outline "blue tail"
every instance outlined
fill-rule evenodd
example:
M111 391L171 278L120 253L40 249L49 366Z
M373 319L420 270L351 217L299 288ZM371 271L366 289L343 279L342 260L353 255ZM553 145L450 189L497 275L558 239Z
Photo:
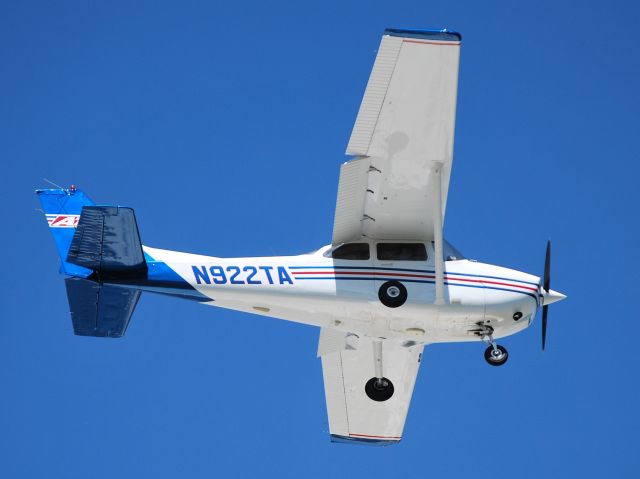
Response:
M95 204L82 191L72 187L68 189L41 189L36 191L57 247L61 262L61 272L67 275L86 278L91 274L92 270L81 266L72 264L66 261L69 250L83 206L90 206Z
M210 301L161 261L154 261L143 249L134 212L131 208L116 206L97 206L81 191L73 187L69 189L52 189L36 190L60 256L62 273L68 276L65 281L74 331L76 335L103 337L120 337L124 335L142 291L145 290L203 301Z

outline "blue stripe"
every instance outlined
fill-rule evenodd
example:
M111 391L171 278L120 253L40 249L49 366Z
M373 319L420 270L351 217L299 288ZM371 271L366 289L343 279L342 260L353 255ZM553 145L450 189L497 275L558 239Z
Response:
M382 281L391 280L395 280L403 282L420 283L435 284L435 280L423 280L388 277L296 277L296 280L360 280L369 281L378 280ZM444 284L455 286L495 290L523 294L533 298L537 301L537 296L533 293L503 288L480 285L473 285L452 283L448 281L444 281Z
M373 270L390 271L409 272L422 273L435 274L434 270L407 269L403 268L373 267L366 267L356 266L352 267L348 266L288 266L288 268L293 270L298 269L341 269L364 270ZM536 286L536 287L540 285L537 283L521 280L509 278L482 275L465 273L460 273L445 271L445 275L452 275L482 278L511 281Z

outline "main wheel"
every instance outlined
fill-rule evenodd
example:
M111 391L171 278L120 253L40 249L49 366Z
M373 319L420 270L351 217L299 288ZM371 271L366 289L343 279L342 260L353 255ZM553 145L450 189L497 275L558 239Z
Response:
M406 302L408 295L406 288L403 284L397 281L387 281L380 287L378 296L380 301L387 307L394 308L401 306Z
M493 366L500 366L506 363L508 358L508 354L507 350L502 346L497 344L497 352L491 345L485 350L484 355L485 359L487 363Z
M385 401L389 399L393 396L394 392L394 388L393 384L389 379L385 378L380 379L375 377L373 377L366 383L365 387L365 391L368 397L375 401L381 402Z

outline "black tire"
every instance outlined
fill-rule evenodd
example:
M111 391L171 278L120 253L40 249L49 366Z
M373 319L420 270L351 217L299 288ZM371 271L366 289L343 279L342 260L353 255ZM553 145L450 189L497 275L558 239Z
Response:
M501 355L496 355L492 346L490 346L485 350L484 355L485 359L487 363L493 366L500 366L506 363L508 359L508 354L507 349L500 345L497 345L497 349L498 349Z
M406 302L408 295L406 287L401 283L397 281L387 281L380 287L378 295L380 301L386 306L392 308L396 308L403 305Z
M373 400L378 402L382 402L388 400L393 396L394 392L394 387L392 382L386 378L382 378L380 385L378 378L373 377L366 383L365 387L365 391L368 397Z

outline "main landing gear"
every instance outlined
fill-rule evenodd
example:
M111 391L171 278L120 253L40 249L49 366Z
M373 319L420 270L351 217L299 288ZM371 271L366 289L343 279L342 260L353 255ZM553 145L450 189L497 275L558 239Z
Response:
M373 341L373 351L375 370L375 377L368 380L365 386L365 392L369 398L375 401L380 402L386 401L392 397L394 393L394 387L392 382L383 376L382 367L382 339L380 338Z
M478 324L480 329L476 330L475 332L488 346L484 353L484 357L488 364L495 366L500 366L506 363L508 359L508 352L505 347L497 344L493 337L493 329L491 326L483 324Z
M386 306L390 308L396 308L403 305L406 302L408 295L406 287L401 283L397 281L386 281L380 288L378 294L379 300Z
M365 386L365 391L368 397L373 400L379 402L385 401L389 399L393 396L394 391L394 387L392 382L386 378L377 378L373 377L367 382Z

